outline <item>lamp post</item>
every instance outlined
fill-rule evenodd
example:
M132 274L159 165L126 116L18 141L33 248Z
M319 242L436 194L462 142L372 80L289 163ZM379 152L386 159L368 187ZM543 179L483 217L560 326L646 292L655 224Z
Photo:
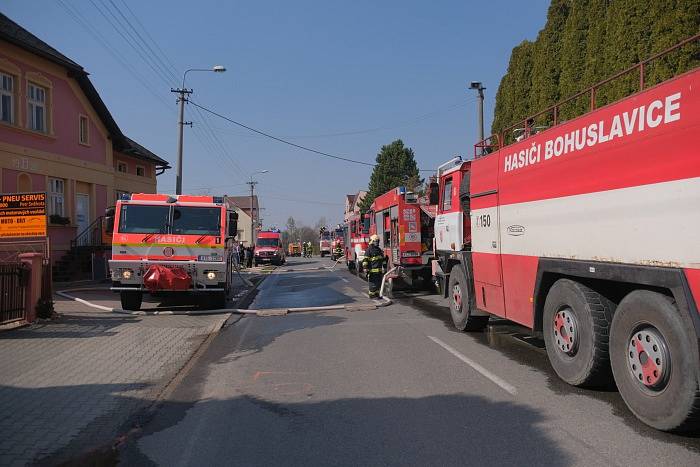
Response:
M262 171L257 171L250 174L250 181L245 183L250 184L250 203L251 225L251 247L255 241L255 227L254 204L253 205L254 198L254 187L258 182L253 180L253 176L259 174L264 174L270 172L267 170L260 170Z
M470 89L475 89L478 93L478 107L479 129L479 142L482 142L484 139L484 127L483 112L484 90L486 89L481 82L474 81L470 83ZM481 154L483 155L484 151L484 147L481 147Z
M212 72L221 73L226 71L226 68L220 65L217 65L209 69L201 68L192 68L185 71L183 75L182 87L173 89L171 87L171 92L179 94L177 101L179 103L178 136L178 154L176 176L176 194L178 195L182 194L182 176L183 154L183 130L185 125L191 125L191 122L184 122L184 105L187 100L187 96L193 92L191 88L188 90L185 86L186 77L188 73L192 71L205 72Z

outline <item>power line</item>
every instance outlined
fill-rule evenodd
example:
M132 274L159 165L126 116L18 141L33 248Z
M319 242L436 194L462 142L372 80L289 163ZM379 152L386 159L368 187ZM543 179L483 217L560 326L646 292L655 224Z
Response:
M376 167L376 164L356 160L341 156L335 155L297 144L284 139L277 137L234 120L217 112L200 105L190 99L190 104L231 123L263 136L293 147L320 155L326 157L345 161L351 163L372 167ZM417 169L421 172L435 172L431 169Z
M128 36L118 27L94 0L89 0L93 6L107 22L137 54L141 59L155 74L159 78L165 82L169 87L172 83L165 74L152 63L139 46L128 31L125 32L130 35ZM119 25L123 27L121 23L110 9L103 5L105 9L115 20Z
M170 108L163 96L158 93L148 79L142 75L130 64L128 60L121 55L98 30L93 27L77 10L73 10L73 7L62 0L58 0L59 4L69 16L91 36L130 74L157 100L166 108Z
M108 0L114 9L121 17L140 40L143 45L150 51L151 56L155 58L158 63L160 67L171 79L175 79L175 76L168 67L158 55L153 50L150 46L147 41L145 41L139 32L113 1L114 0Z
M112 0L108 0L114 9L124 21L118 19L105 4L105 8L126 32L134 43L139 47L140 51L135 49L157 75L167 83L177 82L176 74L177 70L163 50L148 32L147 28L141 23L125 1L121 0L144 32L144 35L140 34L135 26ZM215 154L226 164L232 168L232 172L242 180L240 173L244 171L230 154L226 146L216 134L209 123L200 110L196 109L203 123L203 130L194 134L206 150ZM152 47L143 36L148 36L155 47ZM135 33L136 37L127 30L124 23ZM120 33L133 49L133 44L128 41L127 37ZM153 48L159 49L162 59ZM146 60L144 55L151 59Z
M366 166L374 167L375 164L356 160L345 157L335 155L300 145L294 143L281 138L276 137L272 135L239 122L198 104L190 99L190 104L229 122L253 132L274 140L293 147L320 155L326 157Z
M443 114L459 108L464 108L469 104L476 100L476 98L471 98L467 100L444 108L421 114L410 119L403 120L394 124L388 124L377 127L359 130L354 130L342 132L329 133L310 135L286 135L280 137L291 139L301 139L324 138L342 136L350 136L375 132L391 130L408 126L430 118L434 116ZM247 137L264 138L263 136L257 135L248 135L242 132L213 127L214 129L241 137Z

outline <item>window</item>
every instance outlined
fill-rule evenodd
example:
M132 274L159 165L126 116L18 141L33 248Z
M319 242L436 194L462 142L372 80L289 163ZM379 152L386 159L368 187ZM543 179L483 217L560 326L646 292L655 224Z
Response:
M450 210L452 207L452 178L448 178L445 182L443 193L443 211Z
M49 215L56 215L64 217L64 195L65 191L64 180L53 178L49 178Z
M170 206L136 205L122 205L120 214L119 229L119 233L167 233L170 210Z
M122 173L126 173L128 172L127 165L126 163L122 162L118 162L117 165L117 171Z
M221 208L189 207L176 206L173 211L173 217L171 229L173 234L184 235L220 235L221 231Z
M84 115L79 115L79 140L80 144L87 145L89 144L89 122L88 117Z
M280 247L280 240L275 238L258 238L257 241L257 247Z
M28 83L28 94L27 98L28 102L28 127L32 130L47 133L46 116L46 89L32 83Z
M11 124L14 123L14 78L11 76L0 72L0 121Z
M143 166L138 166L137 164L136 169L136 175L139 176L145 176L145 167Z
M132 193L125 191L119 190L115 190L116 200L117 200L121 199L123 195L129 195Z

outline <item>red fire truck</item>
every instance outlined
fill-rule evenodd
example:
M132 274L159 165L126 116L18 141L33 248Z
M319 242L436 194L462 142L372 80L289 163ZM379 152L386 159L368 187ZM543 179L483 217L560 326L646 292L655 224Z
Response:
M268 231L260 231L257 236L255 245L254 256L254 265L269 263L273 265L281 265L286 263L286 256L282 244L280 230L270 230Z
M323 257L327 254L331 255L331 233L326 227L322 227L319 232L319 246L320 256Z
M379 236L379 245L387 257L387 267L401 266L398 271L399 277L390 280L387 287L394 290L405 286L413 288L421 284L426 285L431 283L431 268L430 261L433 257L432 244L433 221L427 210L422 208L415 193L407 191L405 187L398 187L374 199L370 209L370 235L375 234Z
M232 203L227 197L154 194L122 195L115 208L109 208L106 213L106 229L112 232L112 258L109 262L112 282L112 290L120 293L122 308L128 310L140 310L143 293L185 292L200 295L204 305L213 308L225 308L226 298L231 286L234 238L236 234L238 216Z
M435 227L435 255L433 271L449 301L453 323L460 330L483 329L490 315L506 318L542 333L550 362L560 378L573 385L601 385L613 377L626 404L635 415L649 425L662 430L686 430L700 427L700 196L700 158L697 147L700 130L700 70L695 70L573 119L556 125L557 106L553 107L554 126L509 145L493 145L489 154L479 154L490 142L477 144L474 161L455 159L439 167L439 204ZM502 142L509 133L497 136ZM595 86L587 91L595 96Z
M347 266L350 271L354 271L359 275L363 274L362 264L365 254L365 252L369 245L369 235L370 221L368 215L361 216L358 212L349 216L345 225L345 257Z
M331 232L331 247L330 256L333 261L337 260L343 256L345 242L344 241L345 234L343 226L342 227L339 223L336 228Z

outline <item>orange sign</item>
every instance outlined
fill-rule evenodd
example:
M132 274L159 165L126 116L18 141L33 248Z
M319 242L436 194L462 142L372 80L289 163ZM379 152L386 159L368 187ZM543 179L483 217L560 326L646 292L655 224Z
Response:
M16 194L0 194L0 238L35 237L44 237L47 235L46 200L46 193L20 193Z

